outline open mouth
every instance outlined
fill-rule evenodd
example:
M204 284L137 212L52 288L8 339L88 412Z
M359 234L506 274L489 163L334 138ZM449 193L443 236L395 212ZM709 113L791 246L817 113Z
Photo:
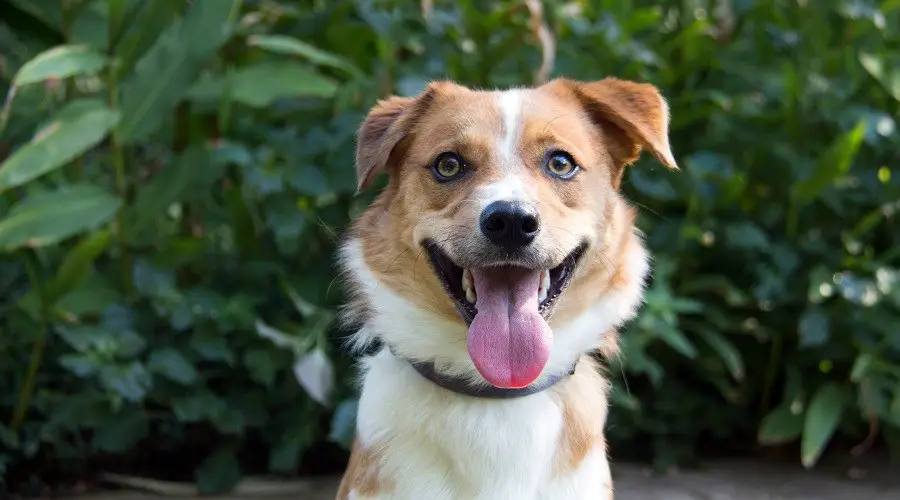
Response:
M433 242L428 241L425 245L433 267L448 294L454 301L462 317L467 324L471 324L478 311L476 305L478 301L478 294L473 273L473 269L460 267L452 260ZM537 307L540 314L547 318L552 310L555 303L569 283L579 259L583 254L586 248L586 244L581 244L559 264L553 268L540 270L540 278L537 290ZM514 266L500 266L498 270L502 269L515 270Z
M507 388L521 388L529 385L540 376L550 357L553 344L553 333L547 321L556 302L571 280L577 263L587 246L581 245L554 268L534 268L510 265L464 268L456 264L434 242L425 244L435 271L468 327L467 348L475 367L487 381L496 387Z

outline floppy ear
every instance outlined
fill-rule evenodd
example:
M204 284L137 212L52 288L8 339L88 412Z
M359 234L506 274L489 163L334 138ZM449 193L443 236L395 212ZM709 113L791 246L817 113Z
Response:
M668 107L663 97L655 86L649 84L609 78L588 83L573 82L576 93L593 120L600 125L611 142L610 151L619 169L637 160L642 149L647 149L665 166L674 169L679 169L670 148L668 133L669 117Z
M392 152L397 145L406 135L401 119L410 108L416 99L393 96L378 102L370 112L358 131L356 156L357 194L367 187L378 173L384 171L390 158Z
M413 135L417 122L433 103L440 99L442 95L449 95L459 91L461 87L450 81L438 80L429 83L425 90L416 97L405 97L393 96L378 102L369 113L357 133L356 167L357 175L357 194L368 186L377 174L386 170L398 145Z

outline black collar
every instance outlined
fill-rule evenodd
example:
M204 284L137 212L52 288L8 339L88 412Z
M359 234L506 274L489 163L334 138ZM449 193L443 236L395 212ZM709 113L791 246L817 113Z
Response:
M554 374L534 384L519 389L498 388L490 385L474 386L464 378L442 374L437 371L433 362L425 362L409 360L401 356L391 348L391 353L401 359L406 361L422 376L436 385L455 393L477 398L498 399L509 399L523 397L535 394L545 390L573 374L577 365L577 360L568 372Z

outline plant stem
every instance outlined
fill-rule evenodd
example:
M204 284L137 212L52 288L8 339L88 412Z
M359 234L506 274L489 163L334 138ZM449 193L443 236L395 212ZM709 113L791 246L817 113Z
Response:
M74 14L72 5L62 1L62 15L61 13L63 33L67 43L72 40L72 27L74 20ZM77 181L84 181L84 163L83 158L80 154L72 162L72 176ZM65 97L67 101L72 99L76 94L77 89L74 81L74 77L68 77L65 82ZM67 4L70 8L66 8Z
M116 193L122 200L123 208L119 210L116 222L120 248L120 277L123 290L129 299L132 294L131 260L128 234L126 224L126 215L129 204L128 199L125 172L124 148L121 142L118 129L114 129L111 135L111 153L114 170ZM114 58L109 66L107 86L109 107L115 110L118 106L118 66ZM119 32L118 24L121 20L120 16L110 16L108 31L111 37Z
M26 265L32 289L38 295L40 306L40 316L38 337L33 346L31 355L15 407L10 425L10 429L15 433L26 417L29 409L31 396L34 390L38 370L41 364L45 346L48 328L47 322L48 314L47 306L41 281L31 255L26 255Z

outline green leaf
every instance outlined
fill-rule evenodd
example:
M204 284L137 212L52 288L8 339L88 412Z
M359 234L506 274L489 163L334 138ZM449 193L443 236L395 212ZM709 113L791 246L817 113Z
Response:
M192 146L181 154L178 158L155 175L150 182L143 186L129 211L129 224L133 234L141 230L166 211L171 205L181 201L189 195L194 195L207 187L215 179L219 177L219 167L210 160L210 152L203 146Z
M273 357L268 350L262 349L253 349L244 353L243 362L253 380L266 387L271 387L274 382L278 367L273 361Z
M867 376L873 363L873 358L872 354L865 352L859 352L851 370L850 379L852 382L859 383Z
M356 435L356 419L357 415L358 401L354 399L349 399L340 402L337 406L334 412L331 423L331 428L329 434L329 440L339 444L349 450Z
M895 99L900 101L900 71L896 64L886 63L876 55L864 52L859 53L859 60L864 69Z
M231 490L241 480L241 470L236 455L230 447L222 447L206 458L196 471L195 476L199 492L204 495L224 494Z
M803 413L796 413L791 410L790 405L783 405L776 408L763 418L758 435L758 440L761 444L766 445L781 444L789 442L800 436L803 430Z
M196 381L198 377L198 373L193 365L179 352L171 348L161 348L153 351L150 356L148 362L148 369L152 372L157 373L175 382L185 385L189 385Z
M743 381L745 374L745 369L742 357L736 346L723 335L718 332L704 328L696 331L704 340L716 353L720 358L734 379L738 381Z
M316 338L312 337L303 339L282 331L267 324L262 319L256 319L255 326L257 332L261 337L269 339L276 346L290 350L299 355L307 351Z
M290 98L325 98L333 96L337 88L336 82L309 69L285 61L273 62L263 62L241 68L224 76L202 82L192 89L190 95L192 99L199 101L218 101L226 98L253 107L268 107L279 99Z
M119 120L119 113L106 107L102 101L95 99L79 99L69 103L58 113L55 119L35 134L34 138L11 155L0 167L0 192L19 186L61 167L102 141Z
M229 39L232 29L229 20L235 0L195 0L190 3L183 19L169 26L137 64L131 76L122 83L121 94L122 119L118 129L122 142L131 143L145 138L154 132L166 117L170 116L174 107L186 94L208 61L212 59L219 47Z
M107 65L107 60L105 56L85 45L61 45L42 52L23 65L13 79L13 85L20 86L39 82L50 79L62 79L77 75L96 73Z
M131 22L121 36L121 40L116 44L115 53L120 65L121 74L129 74L134 66L153 45L165 29L179 16L185 5L184 0L159 0L152 2L138 2L129 15L140 22Z
M203 389L192 391L190 396L175 398L172 401L172 411L179 420L183 422L198 422L206 419L213 420L219 417L226 409L226 402L208 390Z
M153 383L150 375L140 363L135 362L125 365L105 365L100 369L99 378L104 387L112 391L128 401L135 403L141 402Z
M57 190L36 194L13 206L7 217L0 219L0 248L9 251L25 246L33 248L50 245L88 229L92 229L110 220L121 205L121 201L100 188L92 185L78 184L64 187Z
M844 391L838 384L829 382L825 384L813 395L805 416L801 446L801 459L804 466L809 469L815 465L839 424L846 402Z
M725 232L728 243L735 248L763 250L768 250L771 246L767 235L754 223L745 221L745 222L730 224L726 226Z
M791 192L791 197L794 201L804 204L813 200L834 181L848 172L863 140L866 128L866 122L861 120L854 128L837 139L831 145L818 159L815 170L810 178L797 182Z
M98 278L92 281L89 277L86 283L59 298L53 309L61 314L78 318L86 314L100 314L110 305L121 299L117 291Z
M234 364L234 355L230 348L229 344L221 334L221 332L209 330L198 330L192 335L190 345L204 360L215 361L222 361L226 363L230 366Z
M822 308L813 306L807 309L802 315L798 324L799 343L800 347L807 348L819 346L825 343L830 338L829 323L829 319Z
M99 368L98 366L91 357L84 355L66 354L60 356L58 359L59 364L64 368L79 377L85 378L94 374Z
M105 230L101 230L80 241L66 256L62 264L56 274L47 286L46 298L51 305L61 297L82 284L87 278L91 270L91 265L106 248L111 238L111 233Z
M57 29L61 28L62 22L62 9L60 9L60 4L58 0L11 0L10 3L15 4L16 7L29 14L48 26Z
M110 331L100 327L89 325L82 326L61 326L56 329L58 334L70 347L83 354L96 353L108 356L118 356L124 358L129 358L141 353L147 346L146 340L132 330L124 330Z
M317 65L331 67L345 72L355 78L363 78L363 73L347 59L323 50L295 38L283 35L252 35L247 38L248 46L258 47L271 52L286 55L299 56Z
M664 326L662 326L654 333L674 350L691 359L695 359L698 355L696 348L689 339L685 336L683 332L676 328Z
M141 410L135 410L123 415L114 415L101 425L94 429L91 443L100 450L117 454L126 452L140 440L147 436L149 432L149 417Z

